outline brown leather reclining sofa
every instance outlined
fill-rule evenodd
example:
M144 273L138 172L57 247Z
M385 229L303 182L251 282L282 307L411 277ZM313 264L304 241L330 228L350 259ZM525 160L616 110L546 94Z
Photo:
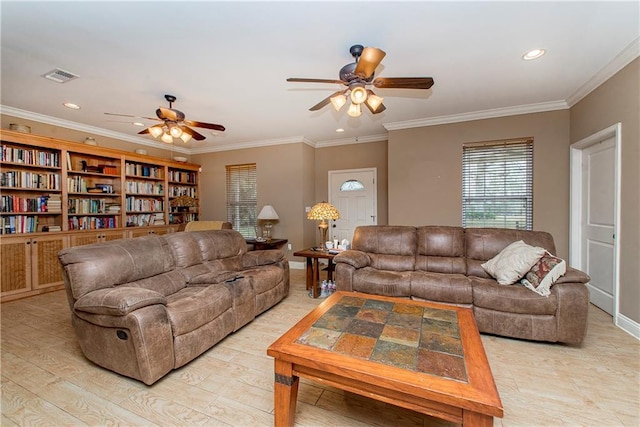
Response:
M64 249L59 254L73 323L82 351L88 359L101 366L150 385L174 369L184 365L283 299L289 293L289 264L281 250L247 251L246 240L234 229L192 232L180 232L163 235L119 240Z
M578 270L567 267L567 272L551 288L551 293L547 298L519 285L499 285L480 265L492 258L511 243L521 240L530 245L541 247L555 255L555 246L552 236L546 232L500 229L433 226L363 226L356 229L350 250L341 253L334 258L337 289L390 296L407 297L443 303L449 303L473 307L474 315L480 332L524 339L577 344L582 342L586 334L589 296L586 284L590 277Z

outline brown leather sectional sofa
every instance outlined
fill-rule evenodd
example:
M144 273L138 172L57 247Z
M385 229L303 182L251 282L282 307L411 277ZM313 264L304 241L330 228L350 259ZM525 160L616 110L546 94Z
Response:
M441 226L365 226L356 228L351 249L335 256L337 289L383 295L413 298L473 307L475 317L480 332L524 339L577 344L582 342L586 334L589 296L586 284L590 277L578 270L567 267L567 271L551 289L551 295L544 297L520 285L500 285L484 271L481 264L492 258L511 243L521 240L530 245L542 247L555 255L555 246L552 236L545 232L504 229L447 227Z
M119 240L65 249L59 252L73 324L83 352L88 359L101 366L150 385L172 370L184 365L283 299L289 293L289 264L281 250L247 251L246 240L235 230L215 230L213 231L181 232L164 235Z

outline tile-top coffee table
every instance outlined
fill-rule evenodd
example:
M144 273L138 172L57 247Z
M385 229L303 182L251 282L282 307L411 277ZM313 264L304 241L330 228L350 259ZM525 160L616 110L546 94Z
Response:
M299 376L321 383L457 423L473 426L493 426L493 417L503 417L503 409L471 310L467 308L341 291L335 293L300 321L268 348L267 353L275 359L275 426L294 426Z

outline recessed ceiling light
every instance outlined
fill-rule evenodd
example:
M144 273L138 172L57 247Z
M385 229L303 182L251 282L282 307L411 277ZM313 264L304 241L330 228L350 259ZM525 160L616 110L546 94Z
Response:
M68 102L64 102L63 105L68 108L78 110L81 108L79 105L72 103Z
M145 124L140 122L134 122L131 124L135 126L144 127L145 125Z
M336 132L344 132L344 129L343 128L340 128L336 129Z
M534 49L530 51L529 51L522 56L523 61L524 60L531 60L536 59L544 55L546 50L542 49Z

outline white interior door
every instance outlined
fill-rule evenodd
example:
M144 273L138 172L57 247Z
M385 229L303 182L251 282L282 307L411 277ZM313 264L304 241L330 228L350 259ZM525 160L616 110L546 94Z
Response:
M615 225L616 221L615 178L615 137L610 137L584 149L582 155L582 228L582 249L585 271L592 277L589 285L591 302L611 315L614 311L615 283Z
M331 238L341 240L346 239L351 242L355 228L361 225L377 225L377 197L376 168L368 169L356 169L336 171L329 171L329 195L330 203L334 205L340 213L340 219L333 222L329 231Z

